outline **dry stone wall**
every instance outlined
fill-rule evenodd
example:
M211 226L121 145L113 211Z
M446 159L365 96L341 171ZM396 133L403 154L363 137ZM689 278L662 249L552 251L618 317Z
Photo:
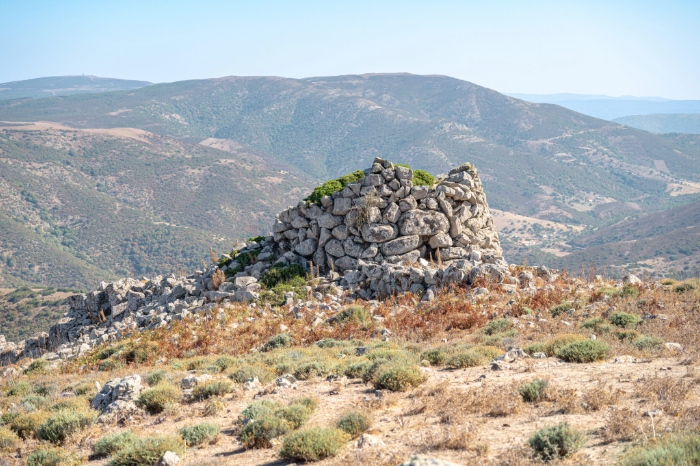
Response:
M340 272L359 269L368 264L416 262L420 259L444 262L473 259L477 255L482 262L495 263L503 258L499 240L478 173L470 164L461 165L440 178L436 186L413 186L413 170L377 158L360 181L348 184L345 188L321 199L320 205L303 202L282 212L277 216L272 230L277 248L280 252L291 251L310 261L323 272L333 269Z

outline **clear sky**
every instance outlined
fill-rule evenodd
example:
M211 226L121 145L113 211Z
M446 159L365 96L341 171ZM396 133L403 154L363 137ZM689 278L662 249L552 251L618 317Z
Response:
M206 0L74 1L1 0L0 5L0 83L37 77L79 74L163 82L237 75L272 75L297 78L375 72L404 72L448 75L504 92L537 93L567 92L593 94L655 96L677 99L700 99L700 1L615 1L520 0L450 1L332 1L224 1Z

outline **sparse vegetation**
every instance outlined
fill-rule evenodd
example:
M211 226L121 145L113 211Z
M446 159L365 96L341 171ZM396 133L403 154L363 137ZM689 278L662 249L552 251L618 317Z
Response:
M571 427L568 423L561 423L554 426L547 427L536 432L531 436L528 442L534 453L545 461L556 460L568 457L577 452L585 442L586 438L584 434Z
M609 346L604 342L600 340L581 340L570 343L558 349L555 354L562 359L569 362L586 363L602 360L606 358L610 350Z
M371 419L366 413L353 411L345 414L336 422L336 427L349 435L353 439L358 437L363 433L368 430L371 425Z
M93 447L93 451L96 455L103 456L110 456L130 446L139 441L139 436L129 431L124 431L107 435L98 440Z
M526 402L533 403L538 402L544 399L547 389L549 382L545 379L537 379L521 386L518 391L522 398Z
M342 430L331 428L315 428L293 433L285 437L279 454L284 458L291 460L312 461L318 461L330 457L335 456L343 446L350 440L350 436Z
M220 431L219 427L205 422L197 425L184 427L179 430L178 432L188 446L198 446L206 442L213 442L217 437Z
M163 411L170 405L180 400L181 394L180 390L174 385L167 383L161 383L155 387L141 392L136 402L136 405L144 409L150 413L158 413Z

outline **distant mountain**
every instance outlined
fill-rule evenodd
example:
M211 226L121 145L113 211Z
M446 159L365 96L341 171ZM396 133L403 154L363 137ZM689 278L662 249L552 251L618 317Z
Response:
M700 134L700 114L666 114L644 115L635 115L618 118L613 120L614 122L651 132L660 133L677 133Z
M80 75L76 76L48 77L4 83L0 83L0 100L22 98L39 98L55 96L62 96L76 94L109 92L113 91L138 89L153 84L146 81L127 80Z
M631 96L613 97L600 95L562 94L508 94L508 95L531 102L556 104L571 110L597 118L613 121L618 118L633 115L662 114L696 113L700 113L700 100L673 100L656 97L635 97Z
M135 90L26 100L0 101L0 121L26 122L39 121L57 122L51 131L7 128L13 156L0 146L0 181L15 204L3 209L16 238L21 233L36 242L55 240L45 235L49 226L60 235L60 225L84 236L69 237L60 252L94 258L89 241L97 237L104 259L88 264L110 273L118 269L140 274L148 266L155 271L172 270L179 264L194 265L208 234L221 245L246 234L265 233L277 208L301 199L313 185L363 167L376 156L439 174L465 162L473 162L480 171L491 207L535 218L596 226L642 211L658 210L695 200L700 192L700 135L657 135L577 113L557 105L525 102L471 83L448 77L401 74L373 74L295 79L272 77L231 77L153 85ZM51 187L39 176L49 162L72 172L71 178L58 180L68 190L73 175L88 187L75 192L91 195L76 203L57 204ZM181 235L166 243L149 239L150 231L157 226ZM134 241L122 239L136 224L141 230ZM10 254L26 254L21 242L15 243ZM87 206L102 205L96 222ZM27 270L36 270L42 256L37 253ZM107 131L108 139L92 142L92 136ZM196 247L188 248L188 234L197 235ZM153 250L151 243L165 244L157 254ZM64 172L46 169L46 176ZM80 280L64 284L82 287Z

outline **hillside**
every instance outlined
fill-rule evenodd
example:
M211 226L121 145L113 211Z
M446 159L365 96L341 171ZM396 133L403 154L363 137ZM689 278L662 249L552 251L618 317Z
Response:
M6 127L0 134L0 268L5 287L31 283L84 288L111 277L192 269L200 266L210 247L228 249L233 241L265 231L272 222L274 214L306 193L310 184L307 177L291 167L250 150L231 148L227 151L135 130L99 131L70 130L60 126L42 125Z
M67 76L39 78L5 83L0 83L0 100L23 98L32 98L36 99L54 96L63 96L77 94L96 93L125 90L132 90L151 85L152 83L145 81L115 79L81 75L83 76Z
M618 118L613 120L614 122L635 128L657 133L677 133L700 134L700 114L696 113L690 114L663 114L641 115L634 115Z

